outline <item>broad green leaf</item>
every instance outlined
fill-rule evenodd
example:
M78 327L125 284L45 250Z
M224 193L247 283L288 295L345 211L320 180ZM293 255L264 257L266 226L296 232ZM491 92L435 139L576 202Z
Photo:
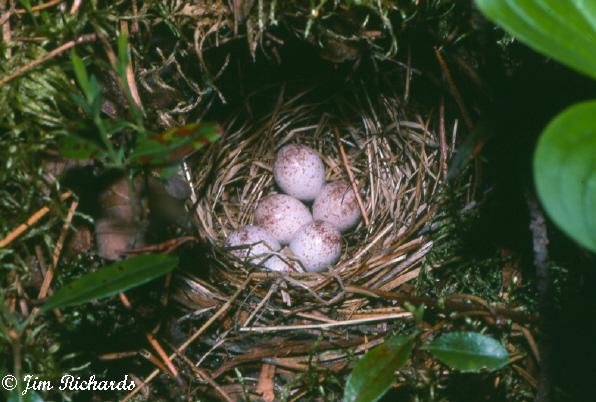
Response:
M506 349L496 340L488 336L474 332L452 332L441 335L428 345L425 349L435 356L438 360L451 367L466 372L476 372L484 368L491 370L495 370L504 367L508 362L508 354Z
M59 307L78 305L92 300L106 297L140 285L165 274L174 269L178 263L178 258L162 254L146 254L134 257L105 266L96 271L85 275L73 281L55 292L41 307L42 311L47 311Z
M159 165L166 164L177 161L189 155L203 146L220 138L221 128L217 123L194 123L185 126L171 129L159 134L153 135L146 139L139 142L131 156L131 160L138 162L144 165Z
M476 0L478 7L491 19L532 48L590 76L596 79L596 6L593 0Z
M103 149L95 142L91 140L83 138L77 135L69 134L62 138L59 143L59 153L68 158L86 160L96 158L102 158L105 154Z
M560 228L581 245L596 252L596 100L574 105L565 110L553 119L541 134L534 157L534 177L538 195L547 213Z
M405 337L401 336L393 338L378 346L372 349L360 359L348 378L344 393L344 402L373 402L379 400L386 392L390 387L394 378L394 372L403 366L410 356L414 340L414 336Z

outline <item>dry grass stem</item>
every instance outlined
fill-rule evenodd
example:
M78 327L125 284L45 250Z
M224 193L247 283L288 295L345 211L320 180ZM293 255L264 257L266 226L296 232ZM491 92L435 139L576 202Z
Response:
M243 327L239 328L239 332L246 332L263 333L272 332L291 331L315 329L325 329L343 326L350 326L374 322L391 320L403 318L409 318L413 315L407 311L402 313L383 315L382 316L366 318L356 319L337 322L319 324L297 325L282 326L262 327Z
M75 212L79 204L78 200L74 200L71 204L64 223L61 229L61 231L53 252L51 264L45 276L37 298L42 299L46 297L55 273L67 233Z
M472 119L466 107L460 92L456 85L448 66L441 52L438 48L435 48L435 55L443 72L444 76L446 80L451 93L453 96L460 110L460 112L468 129L472 129L473 125Z
M55 57L63 53L72 48L76 45L82 43L93 41L97 38L95 34L85 34L74 40L67 42L55 49L49 52L41 58L37 59L13 72L1 78L0 79L0 86L1 86L22 75L26 73L34 68Z
M33 214L26 222L20 225L16 228L4 238L0 240L0 248L4 248L17 238L29 228L34 225L50 211L50 209L48 206L44 206ZM66 200L72 196L72 192L66 192L60 195L61 202Z

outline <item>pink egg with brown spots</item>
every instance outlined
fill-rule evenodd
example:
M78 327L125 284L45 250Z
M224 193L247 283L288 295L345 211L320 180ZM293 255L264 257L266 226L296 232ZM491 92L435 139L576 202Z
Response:
M263 266L268 269L272 271L283 272L303 272L300 268L298 263L286 257L283 258L276 255L272 256L263 262Z
M336 228L327 222L320 221L316 221L301 228L290 243L290 248L295 257L299 260L306 270L310 272L320 272L337 262L341 254L341 234Z
M312 222L312 216L308 208L300 201L290 196L282 194L272 194L261 199L255 211L255 223L268 231L282 244L288 244L291 240L296 232L304 225Z
M361 218L361 212L359 208L356 196L350 184L345 181L335 181L327 184L323 189L313 204L313 219L320 220L333 224L341 233L352 228L357 225Z
M262 227L250 225L247 225L229 234L226 240L226 247L239 247L229 251L234 255L241 259L252 258L254 263L258 264L267 257L267 254L280 250L281 246L274 236ZM254 258L258 256L260 258Z
M278 186L284 193L303 201L311 201L315 199L322 189L325 183L325 168L320 156L316 151L307 146L301 145L292 144L282 147L277 153L273 168L274 178Z

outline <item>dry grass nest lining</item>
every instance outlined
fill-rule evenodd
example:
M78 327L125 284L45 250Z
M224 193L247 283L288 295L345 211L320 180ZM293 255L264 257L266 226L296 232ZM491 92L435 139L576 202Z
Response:
M227 125L225 138L214 144L197 160L193 171L199 232L212 248L212 284L225 293L232 291L243 283L251 272L264 272L252 278L257 281L279 276L239 260L223 248L226 237L231 231L253 222L254 211L260 198L277 191L272 172L272 167L277 149L282 145L293 143L309 145L320 153L325 164L327 181L341 179L348 180L347 167L353 173L370 222L367 228L363 221L353 230L343 234L342 257L325 273L300 273L282 274L291 288L301 289L302 297L319 299L325 293L333 294L346 283L388 291L417 276L418 268L432 247L432 241L419 233L432 222L433 202L441 186L441 149L438 132L418 114L408 115L397 96L381 96L375 101L364 95L332 100L322 104L307 103L303 94L289 99L279 99L275 108L267 115L258 119L249 118L246 112L231 119ZM343 163L335 132L337 126L349 165Z

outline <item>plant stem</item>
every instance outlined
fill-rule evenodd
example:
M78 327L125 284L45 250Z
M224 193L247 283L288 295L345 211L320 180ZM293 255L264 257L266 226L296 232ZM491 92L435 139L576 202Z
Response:
M535 402L550 402L552 399L552 369L551 354L552 342L550 334L551 332L552 303L551 286L548 264L548 242L546 223L544 215L536 199L533 195L527 195L526 200L530 215L530 230L532 234L534 257L534 265L536 270L537 284L537 288L539 296L540 319L539 324L541 330L542 336L539 342L540 358L540 371L537 392Z

